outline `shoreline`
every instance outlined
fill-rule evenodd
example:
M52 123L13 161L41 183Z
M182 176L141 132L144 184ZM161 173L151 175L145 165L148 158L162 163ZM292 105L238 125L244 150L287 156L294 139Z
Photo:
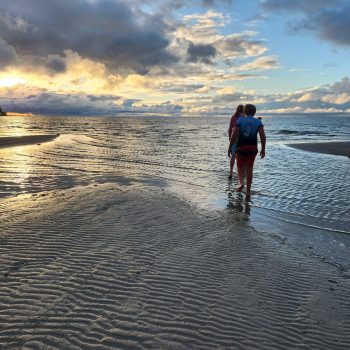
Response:
M0 311L3 326L0 332L0 345L5 348L98 348L186 349L190 343L194 349L237 348L266 350L296 347L317 349L323 343L331 350L350 349L350 324L346 322L350 309L349 291L350 283L348 272L334 267L316 256L310 256L277 239L261 235L246 222L238 221L229 210L221 214L204 212L159 187L148 189L138 185L125 186L106 183L102 184L1 199L0 206L3 217L3 228L0 234L0 296L2 300Z
M13 136L8 136L0 137L0 148L5 147L23 146L24 145L38 144L51 141L58 137L61 134L41 134L39 135L35 135Z
M286 144L287 146L298 149L311 152L329 154L334 155L345 156L349 158L350 158L350 142L346 141L339 141L337 142L325 142L315 143L317 142L311 143L296 143Z

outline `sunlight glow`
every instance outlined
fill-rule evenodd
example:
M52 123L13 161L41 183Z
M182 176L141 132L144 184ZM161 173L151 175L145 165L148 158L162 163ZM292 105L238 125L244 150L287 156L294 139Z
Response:
M5 78L0 78L0 87L10 87L15 86L20 84L24 84L26 81L27 80L17 77L3 77Z

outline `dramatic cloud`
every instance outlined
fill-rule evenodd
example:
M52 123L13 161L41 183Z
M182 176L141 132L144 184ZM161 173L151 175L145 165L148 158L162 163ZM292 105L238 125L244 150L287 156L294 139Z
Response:
M335 44L350 46L350 4L349 2L341 8L326 9L315 14L309 16L308 20L304 21L304 28L312 31L316 33L321 38L329 41Z
M0 88L0 106L6 106L6 110L17 113L45 114L50 115L75 115L79 116L98 115L108 115L112 116L146 114L156 114L171 115L181 113L182 106L167 101L162 103L152 104L143 103L138 99L125 99L121 97L113 95L68 94L60 94L46 91L43 89L38 89L32 90L24 87Z
M66 64L65 59L57 55L49 55L47 61L47 68L53 72L54 73L60 73L65 72L67 67Z
M229 115L232 111L232 107L240 103L253 103L258 106L260 113L317 113L350 112L350 77L344 77L341 81L311 89L307 89L285 94L268 94L251 90L241 90L228 86L215 89L200 85L190 85L180 90L180 86L173 87L173 92L186 92L185 98L172 101L166 101L158 103L147 103L139 99L112 95L72 94L58 94L39 89L34 90L27 88L0 88L0 105L6 106L7 110L20 113L25 113L79 115L132 115L141 114L182 115ZM168 87L169 92L172 87ZM200 91L201 95L197 95Z
M112 95L103 95L99 96L80 94L61 94L45 92L38 92L38 93L14 99L2 98L0 102L4 105L10 106L11 111L19 113L47 114L60 115L116 115L128 113L136 114L143 111L137 108L133 108L133 104L140 100L134 99L121 99L120 97Z
M28 56L48 57L54 55L62 56L65 50L76 52L83 57L106 64L111 70L145 72L152 66L172 64L177 61L176 57L166 50L170 42L167 36L167 26L159 16L153 16L140 11L136 13L125 2L114 0L101 0L97 1L79 0L63 0L57 1L35 0L15 0L2 3L0 22L0 37L17 50L17 54L21 55L24 59ZM50 69L61 71L65 67L56 60L49 65Z
M0 37L0 69L2 69L8 66L15 64L17 61L17 54L14 48L11 46L5 41Z
M12 0L3 2L0 11L0 102L7 111L52 114L108 115L150 113L186 115L197 114L231 114L233 104L251 102L256 103L260 110L295 111L347 111L350 107L349 78L327 85L332 70L319 61L324 72L313 72L313 62L307 62L308 57L299 55L287 60L281 46L276 44L273 30L261 30L262 26L274 26L272 12L284 17L294 30L309 31L328 41L344 45L350 44L349 26L350 2L343 0L302 1L298 0L268 0L252 3L249 7L252 11L235 12L247 5L238 6L238 0L195 0L191 2L180 0ZM338 72L346 65L341 62L336 62ZM311 89L300 89L306 85L320 85ZM252 16L260 21L252 25ZM271 20L262 24L261 17ZM297 87L299 91L289 92ZM285 91L280 94L271 91Z
M196 63L197 62L201 62L207 64L212 64L212 63L211 59L215 57L216 53L216 50L214 46L210 45L200 45L202 44L197 45L190 43L187 53L188 53L188 57L187 61Z
M304 18L293 21L290 25L290 29L296 32L304 30L312 32L322 39L338 45L350 46L350 23L349 19L350 15L350 2L347 0L319 0L315 1L293 0L265 0L260 2L262 7L266 11L277 11L300 14L304 16Z

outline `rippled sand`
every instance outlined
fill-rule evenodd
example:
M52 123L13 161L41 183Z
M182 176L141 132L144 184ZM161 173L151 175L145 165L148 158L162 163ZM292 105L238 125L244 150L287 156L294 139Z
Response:
M299 149L307 151L310 151L320 153L324 153L336 155L346 156L350 158L350 142L321 142L319 143L303 143L289 144L289 146Z
M315 257L300 253L281 241L260 235L246 224L244 220L237 221L225 213L203 212L157 188L152 190L132 185L122 187L112 184L106 184L80 188L7 198L1 200L2 226L0 237L0 325L0 347L6 349L273 349L350 349L350 279L347 273Z

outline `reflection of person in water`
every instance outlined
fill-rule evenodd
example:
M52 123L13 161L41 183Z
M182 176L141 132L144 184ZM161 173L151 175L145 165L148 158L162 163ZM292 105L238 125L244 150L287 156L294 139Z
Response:
M228 199L228 203L227 207L231 210L236 213L244 213L248 215L250 215L251 209L250 205L251 203L247 201L243 201L242 198L236 197L232 197L232 195L230 191L229 194Z
M236 125L237 120L242 116L244 116L243 113L244 106L242 105L238 105L236 109L236 112L232 115L228 132L229 140L231 140L231 135ZM236 138L233 142L231 147L232 155L230 159L230 170L229 179L232 179L234 163L235 163L235 154L236 150L237 136Z
M236 152L237 165L239 182L238 192L242 191L244 187L244 178L247 177L246 199L250 200L251 192L251 188L253 176L253 167L256 156L258 152L257 143L257 134L259 134L261 145L261 149L260 154L261 158L265 158L265 153L266 137L264 131L264 127L260 119L254 117L256 111L256 107L248 103L244 108L244 113L246 116L238 119L234 130L232 134L228 151L228 155L232 157L232 148L233 140L238 136Z

